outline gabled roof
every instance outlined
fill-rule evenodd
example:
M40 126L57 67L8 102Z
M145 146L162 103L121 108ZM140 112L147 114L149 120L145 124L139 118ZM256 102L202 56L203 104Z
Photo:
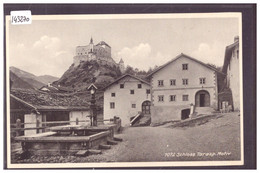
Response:
M232 52L237 45L239 45L239 41L236 41L236 42L226 47L225 54L224 62L223 66L222 71L225 75L227 73L227 69L230 62L230 60L232 56Z
M122 79L126 77L130 77L140 81L142 83L144 83L150 86L150 83L142 79L135 76L128 74L126 74L122 76L117 79L109 84L105 87L102 89L105 90L109 87L116 83Z
M202 65L205 66L205 67L210 69L219 73L223 73L219 71L215 68L200 61L185 54L182 53L180 54L173 59L161 66L156 69L149 74L148 73L147 78L151 77L152 75L156 73L170 64L174 62L178 59L182 57L185 57Z
M59 90L55 87L51 86L43 86L38 90L42 90L42 92L44 88L45 88L52 92L57 92Z
M10 93L10 97L21 103L27 107L34 109L38 109L36 107L29 103L28 103L25 101L11 94Z
M102 41L101 41L95 46L101 45L105 45L109 47L110 48L111 48L106 42Z
M96 89L97 90L98 89L92 82L92 84L88 86L87 90L90 90L92 87Z
M89 110L89 101L84 97L87 97L79 93L78 95L72 94L49 93L33 90L23 90L19 89L21 90L11 90L10 97L14 99L27 107L37 111L47 111L45 110L54 111L62 111L81 110Z

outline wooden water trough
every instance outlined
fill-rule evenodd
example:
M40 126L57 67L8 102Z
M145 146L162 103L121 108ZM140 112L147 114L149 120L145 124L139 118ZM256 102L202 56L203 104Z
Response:
M100 153L100 152L96 150L108 145L113 145L117 144L118 138L114 138L114 134L118 131L121 125L121 120L119 125L118 123L115 124L110 124L94 127L90 127L78 125L69 125L52 127L50 132L40 133L35 135L15 137L15 140L21 142L23 152L34 155L61 155L81 153L85 153L89 152Z

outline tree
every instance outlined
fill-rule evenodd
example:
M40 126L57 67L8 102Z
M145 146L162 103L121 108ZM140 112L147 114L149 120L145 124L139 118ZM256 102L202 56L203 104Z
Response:
M135 70L133 69L134 68L128 65L126 68L125 73L128 74L135 75Z
M147 70L147 74L151 73L153 71L152 67L149 67L148 72Z

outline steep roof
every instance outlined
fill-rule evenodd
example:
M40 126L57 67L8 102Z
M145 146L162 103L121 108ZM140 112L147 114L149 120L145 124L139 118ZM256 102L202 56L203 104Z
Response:
M105 45L109 47L110 48L111 48L106 42L102 41L101 41L95 46L101 45Z
M204 66L205 67L210 69L219 73L223 73L219 71L215 68L200 61L185 54L182 53L180 54L173 59L161 66L156 69L149 74L148 73L147 78L151 77L152 75L156 73L170 64L174 62L178 59L182 57L185 57L191 60Z
M102 89L105 90L109 87L116 83L122 79L126 77L130 77L140 81L141 82L146 84L150 86L150 83L142 79L135 76L128 74L126 74L122 76L117 79L109 84L105 87Z
M120 63L124 63L123 59L121 58L119 62Z
M225 54L224 62L222 70L222 72L226 74L227 73L227 69L230 62L230 60L232 56L232 52L235 48L238 44L239 46L239 41L237 41L232 44L226 47Z
M39 89L40 90L45 91L43 89L45 88L51 92L57 92L59 90L55 87L51 86L44 86Z
M21 90L15 89L17 90L11 90L10 97L21 103L34 109L40 111L47 111L45 110L55 111L59 110L60 111L81 110L88 110L89 108L89 102L85 99L80 98L80 96L73 94L66 94L50 93L42 92L34 90Z

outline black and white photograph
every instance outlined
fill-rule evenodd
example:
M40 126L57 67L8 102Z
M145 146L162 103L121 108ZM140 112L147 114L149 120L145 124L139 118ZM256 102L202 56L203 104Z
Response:
M244 165L243 105L243 63L242 14L238 12L222 13L181 13L149 14L121 14L41 15L27 14L20 11L16 17L14 13L5 17L6 57L6 108L7 168L73 168L106 167L208 166Z

